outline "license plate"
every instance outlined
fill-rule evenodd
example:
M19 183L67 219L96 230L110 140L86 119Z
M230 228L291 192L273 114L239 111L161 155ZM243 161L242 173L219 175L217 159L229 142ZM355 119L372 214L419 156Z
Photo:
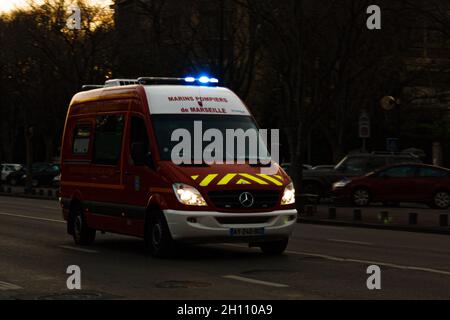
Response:
M263 228L234 228L230 229L230 236L257 236L264 235L265 231L265 229Z

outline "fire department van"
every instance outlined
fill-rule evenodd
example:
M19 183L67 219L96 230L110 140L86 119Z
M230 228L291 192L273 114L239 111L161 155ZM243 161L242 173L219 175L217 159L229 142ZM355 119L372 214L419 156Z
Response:
M101 86L85 86L84 90L73 97L68 110L63 137L61 164L60 201L68 231L77 245L88 245L93 243L97 231L134 236L143 238L151 253L156 256L167 256L178 243L245 242L269 254L280 254L285 250L297 216L293 184L285 172L274 162L269 163L272 174L264 173L261 165L240 162L177 164L172 160L172 133L181 127L192 133L194 121L201 121L204 129L213 128L220 130L257 128L254 119L242 101L230 90L217 85L218 80L205 77L199 78L140 78L136 80L110 80Z

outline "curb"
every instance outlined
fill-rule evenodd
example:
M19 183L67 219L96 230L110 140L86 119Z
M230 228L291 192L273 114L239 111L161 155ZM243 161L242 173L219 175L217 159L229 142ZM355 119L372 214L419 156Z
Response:
M450 235L450 227L446 230L441 227L419 227L415 226L395 225L384 225L380 224L368 223L349 221L341 221L321 219L312 219L300 217L297 219L297 223L311 224L324 225L334 226L349 227L353 227L373 229L399 231L421 233L435 234L446 235Z

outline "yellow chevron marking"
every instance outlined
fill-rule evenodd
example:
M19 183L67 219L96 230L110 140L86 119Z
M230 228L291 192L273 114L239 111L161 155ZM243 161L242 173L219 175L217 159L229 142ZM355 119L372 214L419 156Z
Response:
M250 184L252 183L248 181L243 179L241 179L235 184L240 185L246 184Z
M274 175L273 177L275 177L279 179L279 181L280 179L282 183L283 181L283 180L282 176L278 175Z
M267 185L269 184L265 181L258 178L254 176L249 174L242 173L239 175L245 178L253 181L259 184L263 185Z
M225 175L219 182L218 185L226 185L238 174L229 174Z
M219 174L208 174L210 175L206 176L200 184L200 186L205 187L209 185L218 175Z
M199 175L194 175L196 176L191 176L191 177L195 182L199 177Z
M265 174L259 174L257 175L269 181L278 186L282 186L284 184L282 183L278 180L274 178L269 175Z

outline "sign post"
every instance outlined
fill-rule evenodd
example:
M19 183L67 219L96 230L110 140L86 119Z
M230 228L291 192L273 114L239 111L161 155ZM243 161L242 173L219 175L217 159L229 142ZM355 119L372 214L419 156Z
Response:
M362 140L362 151L366 153L366 139L370 138L371 136L371 131L370 118L368 113L364 110L362 110L359 117L359 136Z

